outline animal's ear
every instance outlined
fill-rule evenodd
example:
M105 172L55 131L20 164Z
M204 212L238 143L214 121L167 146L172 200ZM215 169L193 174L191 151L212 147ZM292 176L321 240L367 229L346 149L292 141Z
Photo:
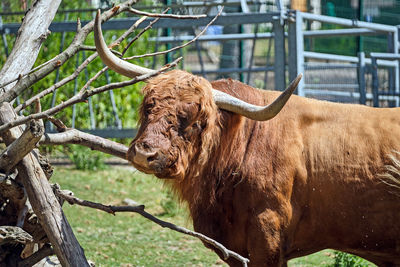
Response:
M256 106L243 101L230 95L217 90L213 89L213 97L215 102L219 108L233 112L242 115L251 119L261 121L265 121L271 119L277 115L284 106L291 96L302 78L302 74L299 74L292 82L288 87L274 102L269 105L265 106Z

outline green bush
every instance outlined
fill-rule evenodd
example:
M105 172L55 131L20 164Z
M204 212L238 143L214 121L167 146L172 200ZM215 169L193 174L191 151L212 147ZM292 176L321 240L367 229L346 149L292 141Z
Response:
M342 252L337 251L336 253L335 251L335 260L334 267L359 267L374 266L371 264L367 261L361 258L354 255Z
M142 100L140 89L144 83L139 83L113 91L116 107L116 112L124 128L132 128L137 126L138 114L137 110ZM94 52L90 51L80 51L63 65L22 93L16 103L25 101L34 95L73 73L82 62ZM64 33L54 32L47 37L42 46L34 67L40 65L54 57L69 46L75 36L76 32L68 32ZM116 126L113 108L108 91L90 98L93 105L95 128L106 128ZM103 68L103 63L98 58L87 66L87 71L82 71L75 80L57 89L55 105L65 101L74 95L74 91L79 91L89 78ZM76 21L78 17L83 21L89 21L93 19L93 12L61 12L67 10L91 8L90 1L63 1L53 22L70 21ZM156 30L150 30L131 46L125 56L138 55L149 52L154 51L154 43L147 39L156 34ZM75 107L76 115L75 128L82 129L91 129L88 103L78 103ZM69 107L54 115L63 121L68 127L72 127L72 118L73 108ZM106 42L110 43L121 35L125 30L104 31ZM16 15L2 17L3 23L19 23L23 17L23 13ZM21 4L17 1L6 0L8 4L5 11L21 11ZM53 94L50 94L41 99L42 110L46 110L51 107ZM141 66L152 67L153 57L138 59L132 62ZM128 79L112 71L108 72L110 82L119 82ZM105 73L90 85L90 89L107 84ZM121 51L140 30L136 30L123 41L120 46L113 48ZM16 34L7 34L6 38L10 53L15 40ZM93 33L90 33L83 44L94 47ZM7 54L2 52L0 56L0 67L4 64ZM119 15L116 19L120 19L133 16L127 12ZM30 115L34 110L29 107L23 111L23 115ZM164 57L156 57L157 62L162 63ZM0 37L0 47L5 45ZM145 4L149 1L141 1L141 4ZM61 45L63 39L63 47Z
M89 148L77 145L73 145L68 148L67 153L68 156L75 166L76 169L81 170L93 170L91 171L99 170L103 170L106 168L106 164L104 162L105 156L102 152L93 151Z
M178 206L176 198L175 198L170 190L164 190L163 192L165 196L165 199L161 200L161 202L160 204L164 211L161 215L163 216L172 217L176 216L178 211L179 211L179 206Z

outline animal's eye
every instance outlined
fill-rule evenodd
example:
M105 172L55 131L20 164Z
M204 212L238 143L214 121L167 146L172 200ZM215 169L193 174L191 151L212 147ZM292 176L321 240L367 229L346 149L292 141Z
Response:
M147 103L145 104L143 109L145 114L147 115L152 111L150 110L154 107L154 103Z
M201 127L200 122L197 121L192 124L192 128L196 129L200 129Z
M188 123L188 119L187 117L182 115L178 115L178 117L180 128L182 128L183 129L187 127Z
M145 106L145 110L150 110L154 107L154 103L146 103Z

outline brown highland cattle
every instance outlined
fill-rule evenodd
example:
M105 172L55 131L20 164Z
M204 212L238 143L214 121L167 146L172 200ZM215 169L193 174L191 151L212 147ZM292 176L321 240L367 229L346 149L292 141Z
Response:
M250 259L249 266L285 266L288 260L328 248L344 251L358 255L380 266L400 266L400 116L399 108L381 109L358 105L332 103L294 96L285 104L301 77L297 78L282 95L278 92L260 90L230 79L211 82L183 71L175 70L150 79L143 89L144 99L141 108L140 130L130 145L127 157L137 169L161 178L170 178L165 181L188 206L195 230L220 242L230 249ZM102 60L112 69L126 76L133 77L150 71L119 59L108 50L103 38L98 16L95 31L96 46ZM236 266L240 264L236 259L227 259L229 266Z

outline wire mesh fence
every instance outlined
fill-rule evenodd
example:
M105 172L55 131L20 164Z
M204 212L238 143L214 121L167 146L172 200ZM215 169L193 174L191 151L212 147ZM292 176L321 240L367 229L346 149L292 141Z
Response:
M306 96L309 97L336 102L349 103L359 103L359 96L358 69L358 65L353 63L346 63L334 62L334 63L310 61L305 63L304 70Z

